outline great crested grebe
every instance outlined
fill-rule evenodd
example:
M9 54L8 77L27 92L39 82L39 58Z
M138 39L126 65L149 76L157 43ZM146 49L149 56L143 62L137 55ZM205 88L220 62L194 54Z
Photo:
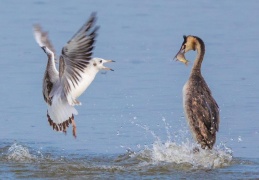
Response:
M197 51L197 55L193 65L189 79L186 83L183 88L183 104L186 118L192 131L194 137L203 149L212 149L215 143L216 139L216 133L219 129L219 124L220 120L219 115L219 108L212 94L201 73L201 65L204 57L205 51L205 46L203 41L199 37L190 35L188 36L184 36L184 41L179 51L176 55L175 58L180 61L187 65L188 61L185 57L184 54L191 50Z

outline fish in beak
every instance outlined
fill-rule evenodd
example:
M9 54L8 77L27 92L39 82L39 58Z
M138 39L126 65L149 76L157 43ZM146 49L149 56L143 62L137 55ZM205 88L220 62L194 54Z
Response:
M183 48L181 48L174 58L177 62L177 60L183 63L187 66L189 62L185 57L184 55L185 53Z

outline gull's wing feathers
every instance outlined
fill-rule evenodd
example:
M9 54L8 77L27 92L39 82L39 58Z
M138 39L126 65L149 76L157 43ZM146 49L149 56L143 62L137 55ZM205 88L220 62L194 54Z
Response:
M51 51L55 54L55 49L54 49L52 44L51 43L51 42L48 37L48 32L44 32L39 24L35 24L33 27L34 31L34 36L36 41L39 45L41 47L45 46Z
M52 97L54 96L50 96L50 94L54 84L54 82L50 81L54 78L50 78L51 74L47 71L49 70L46 70L44 75L43 82L42 91L45 102L49 104L50 105L52 105ZM57 76L54 76L58 78L58 74Z
M55 51L49 39L48 38L48 33L43 31L40 25L39 24L35 24L33 27L35 40L48 56L48 61L44 76L43 81L42 93L43 93L44 100L50 105L52 104L52 97L50 96L54 83L57 82L59 76L55 66L54 60L55 56Z
M93 13L90 18L71 39L67 43L63 48L59 63L59 74L61 82L61 85L63 88L64 95L67 97L71 90L71 85L75 88L78 83L81 79L81 76L84 71L87 67L88 64L91 59L92 51L94 47L95 38L97 35L97 30L100 28L97 26L94 27L96 19L96 15L97 14ZM72 100L74 101L70 104L75 104L77 103L75 99Z

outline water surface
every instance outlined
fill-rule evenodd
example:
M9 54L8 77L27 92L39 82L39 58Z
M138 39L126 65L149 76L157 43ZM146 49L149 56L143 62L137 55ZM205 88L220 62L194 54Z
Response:
M0 78L2 99L0 103L1 118L0 135L0 178L73 178L147 178L212 178L259 178L259 156L258 109L259 97L258 73L259 62L257 58L259 43L259 25L256 18L259 14L256 1L243 2L229 1L218 1L217 4L204 1L197 2L189 1L178 2L177 1L143 1L139 2L129 1L79 1L75 2L43 1L6 1L1 3L0 9L1 13L0 54L1 80ZM115 64L108 64L116 71L106 73L102 72L98 74L95 80L87 90L79 99L83 105L77 108L80 114L76 117L78 137L74 139L70 128L67 135L51 131L46 118L46 108L41 91L42 79L46 64L46 56L36 43L32 34L32 24L39 23L47 30L58 53L69 39L88 18L92 11L97 11L98 19L97 24L101 26L94 51L94 56L116 60ZM183 40L182 36L191 34L201 37L207 46L202 72L220 107L220 128L214 150L210 152L202 151L196 155L192 150L196 145L193 141L183 115L182 100L182 87L188 78L192 64L186 68L182 63L172 61ZM189 53L186 57L191 61L195 57L195 53Z

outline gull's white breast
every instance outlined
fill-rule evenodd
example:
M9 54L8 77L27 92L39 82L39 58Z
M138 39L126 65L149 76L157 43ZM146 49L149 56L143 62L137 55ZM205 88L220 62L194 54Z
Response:
M76 99L77 98L83 93L92 82L93 81L95 77L98 72L97 68L95 68L91 66L85 69L84 73L80 73L82 78L81 79L75 87L72 84L71 87L71 93L72 97Z

